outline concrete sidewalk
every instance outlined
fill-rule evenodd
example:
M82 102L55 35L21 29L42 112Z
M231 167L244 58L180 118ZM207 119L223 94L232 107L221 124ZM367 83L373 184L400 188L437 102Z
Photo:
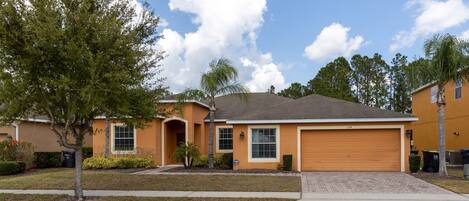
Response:
M211 191L132 191L110 190L84 190L84 195L94 197L120 197L124 196L143 197L187 197L210 198L275 198L294 199L296 200L301 198L301 192L227 192L219 191L221 192ZM0 189L0 193L19 194L38 194L61 195L73 195L75 191L71 190L14 190Z

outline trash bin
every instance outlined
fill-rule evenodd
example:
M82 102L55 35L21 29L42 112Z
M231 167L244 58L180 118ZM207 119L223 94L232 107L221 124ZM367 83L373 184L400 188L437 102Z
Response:
M422 168L424 172L438 172L439 170L439 153L436 151L423 151L423 155L424 163L423 168Z
M63 167L67 167L71 168L75 167L75 153L70 151L64 151L62 152L63 162Z
M462 159L463 157L464 171L464 177L465 179L469 179L469 149L462 149L461 151Z

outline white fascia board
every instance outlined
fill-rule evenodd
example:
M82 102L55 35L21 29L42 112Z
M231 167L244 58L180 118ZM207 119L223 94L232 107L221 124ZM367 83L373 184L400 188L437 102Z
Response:
M197 100L186 100L182 102L187 103L196 103L207 108L210 108L209 105L206 104ZM161 100L157 102L164 103L177 103L180 101L176 100Z
M21 119L24 121L34 122L43 123L50 123L50 120L40 119L30 118L26 118L28 119Z
M101 116L97 116L93 119L98 120L106 119L106 116L100 115ZM166 117L159 115L158 115L154 118L160 118L165 119ZM110 117L110 119L116 119L116 117Z
M225 122L229 120L226 119L215 119L214 122ZM204 122L210 122L210 120L209 119L205 119Z
M344 122L348 123L361 122L409 122L416 121L419 119L414 117L409 117L407 118L355 118L333 119L295 119L273 120L229 120L225 122L228 124L264 124L285 123L339 123Z
M434 85L436 84L436 81L435 81L428 83L412 91L411 90L411 95L413 95L413 94L418 92L424 89Z

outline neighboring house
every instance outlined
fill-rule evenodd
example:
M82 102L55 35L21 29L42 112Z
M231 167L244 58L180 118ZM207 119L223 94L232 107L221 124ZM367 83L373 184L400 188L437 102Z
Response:
M369 107L359 104L317 95L312 95L294 100L268 93L251 93L245 102L235 95L216 97L217 110L215 114L216 130L214 148L216 154L233 152L234 169L277 169L282 163L282 155L293 154L293 170L302 171L408 171L408 157L410 150L410 141L405 134L405 130L411 121L416 121L414 117L390 111ZM148 123L144 129L135 129L114 121L111 125L111 149L113 154L140 154L153 156L156 165L162 166L176 163L170 159L178 143L190 142L199 146L202 153L207 155L209 133L208 104L197 101L187 101L183 107L182 114L156 118ZM94 154L102 154L105 143L103 119L97 119L93 124L96 131L93 141ZM165 100L161 101L168 108L173 108L177 100Z
M16 140L20 142L29 142L33 144L35 152L56 152L66 150L58 144L56 135L50 130L50 125L48 119L43 117L37 117L20 121L11 125L4 126L0 127L0 142L7 138L7 136L11 136L13 140ZM92 135L85 136L85 147L92 147Z
M446 100L445 113L445 123L446 147L448 151L458 151L463 148L469 148L469 84L466 82L463 83L459 80L455 82L451 81L445 85L445 96ZM418 121L414 122L411 126L413 133L414 149L422 151L423 150L438 150L439 144L438 121L438 108L436 103L437 87L434 83L431 83L419 88L412 92L412 112L414 116L418 117Z

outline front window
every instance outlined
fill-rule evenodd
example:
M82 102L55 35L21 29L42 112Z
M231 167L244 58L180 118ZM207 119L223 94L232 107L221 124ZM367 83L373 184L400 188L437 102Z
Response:
M462 78L461 80L460 78L456 80L455 85L455 99L460 99L462 96Z
M233 129L230 127L220 127L222 128L218 128L218 150L219 152L228 151L232 151L233 147Z
M254 161L259 159L261 161L265 159L272 160L278 160L278 147L279 149L278 142L278 133L277 135L278 129L276 128L264 128L258 127L260 128L251 128L250 145L250 158Z
M113 144L113 150L116 151L122 151L127 152L136 150L135 149L135 132L134 127L130 126L122 125L114 125L113 128L113 137L114 135Z

